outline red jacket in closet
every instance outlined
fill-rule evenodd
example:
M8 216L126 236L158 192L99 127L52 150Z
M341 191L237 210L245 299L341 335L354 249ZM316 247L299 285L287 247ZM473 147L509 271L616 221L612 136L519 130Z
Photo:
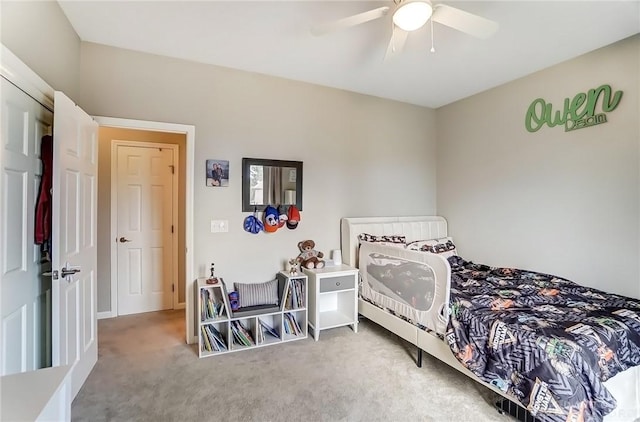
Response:
M51 196L52 182L53 139L51 135L44 135L41 140L41 145L42 175L35 213L35 244L42 244L49 240L51 235L52 211L52 198Z

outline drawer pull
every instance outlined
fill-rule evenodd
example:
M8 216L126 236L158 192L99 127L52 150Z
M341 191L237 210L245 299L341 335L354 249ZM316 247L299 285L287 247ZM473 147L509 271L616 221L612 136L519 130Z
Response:
M340 286L340 282L336 282L336 286Z

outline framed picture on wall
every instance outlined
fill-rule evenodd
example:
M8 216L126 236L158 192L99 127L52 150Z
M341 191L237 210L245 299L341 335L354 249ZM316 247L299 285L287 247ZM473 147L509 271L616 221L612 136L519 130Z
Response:
M206 159L206 186L217 187L227 187L229 183L229 160Z

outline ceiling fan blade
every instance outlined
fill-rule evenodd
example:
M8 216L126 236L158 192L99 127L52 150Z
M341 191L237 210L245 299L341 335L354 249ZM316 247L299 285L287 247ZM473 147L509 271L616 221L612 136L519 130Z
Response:
M493 35L498 30L499 24L490 20L453 7L442 4L434 5L434 11L431 19L435 22L445 25L478 38L486 39Z
M311 34L318 36L364 23L380 18L386 15L390 8L385 6L365 12L340 19L315 26L311 28Z
M385 62L390 59L400 54L402 51L408 35L409 33L405 31L394 25L393 28L392 36L388 45L384 59Z

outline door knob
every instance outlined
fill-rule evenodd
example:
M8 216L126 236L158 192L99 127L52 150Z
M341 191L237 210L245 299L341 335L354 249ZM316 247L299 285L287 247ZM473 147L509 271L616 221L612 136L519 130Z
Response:
M119 240L120 243L130 242L130 240L124 237L120 237Z
M81 269L79 268L71 268L63 267L61 270L61 276L62 278L66 278L68 276L81 272Z

